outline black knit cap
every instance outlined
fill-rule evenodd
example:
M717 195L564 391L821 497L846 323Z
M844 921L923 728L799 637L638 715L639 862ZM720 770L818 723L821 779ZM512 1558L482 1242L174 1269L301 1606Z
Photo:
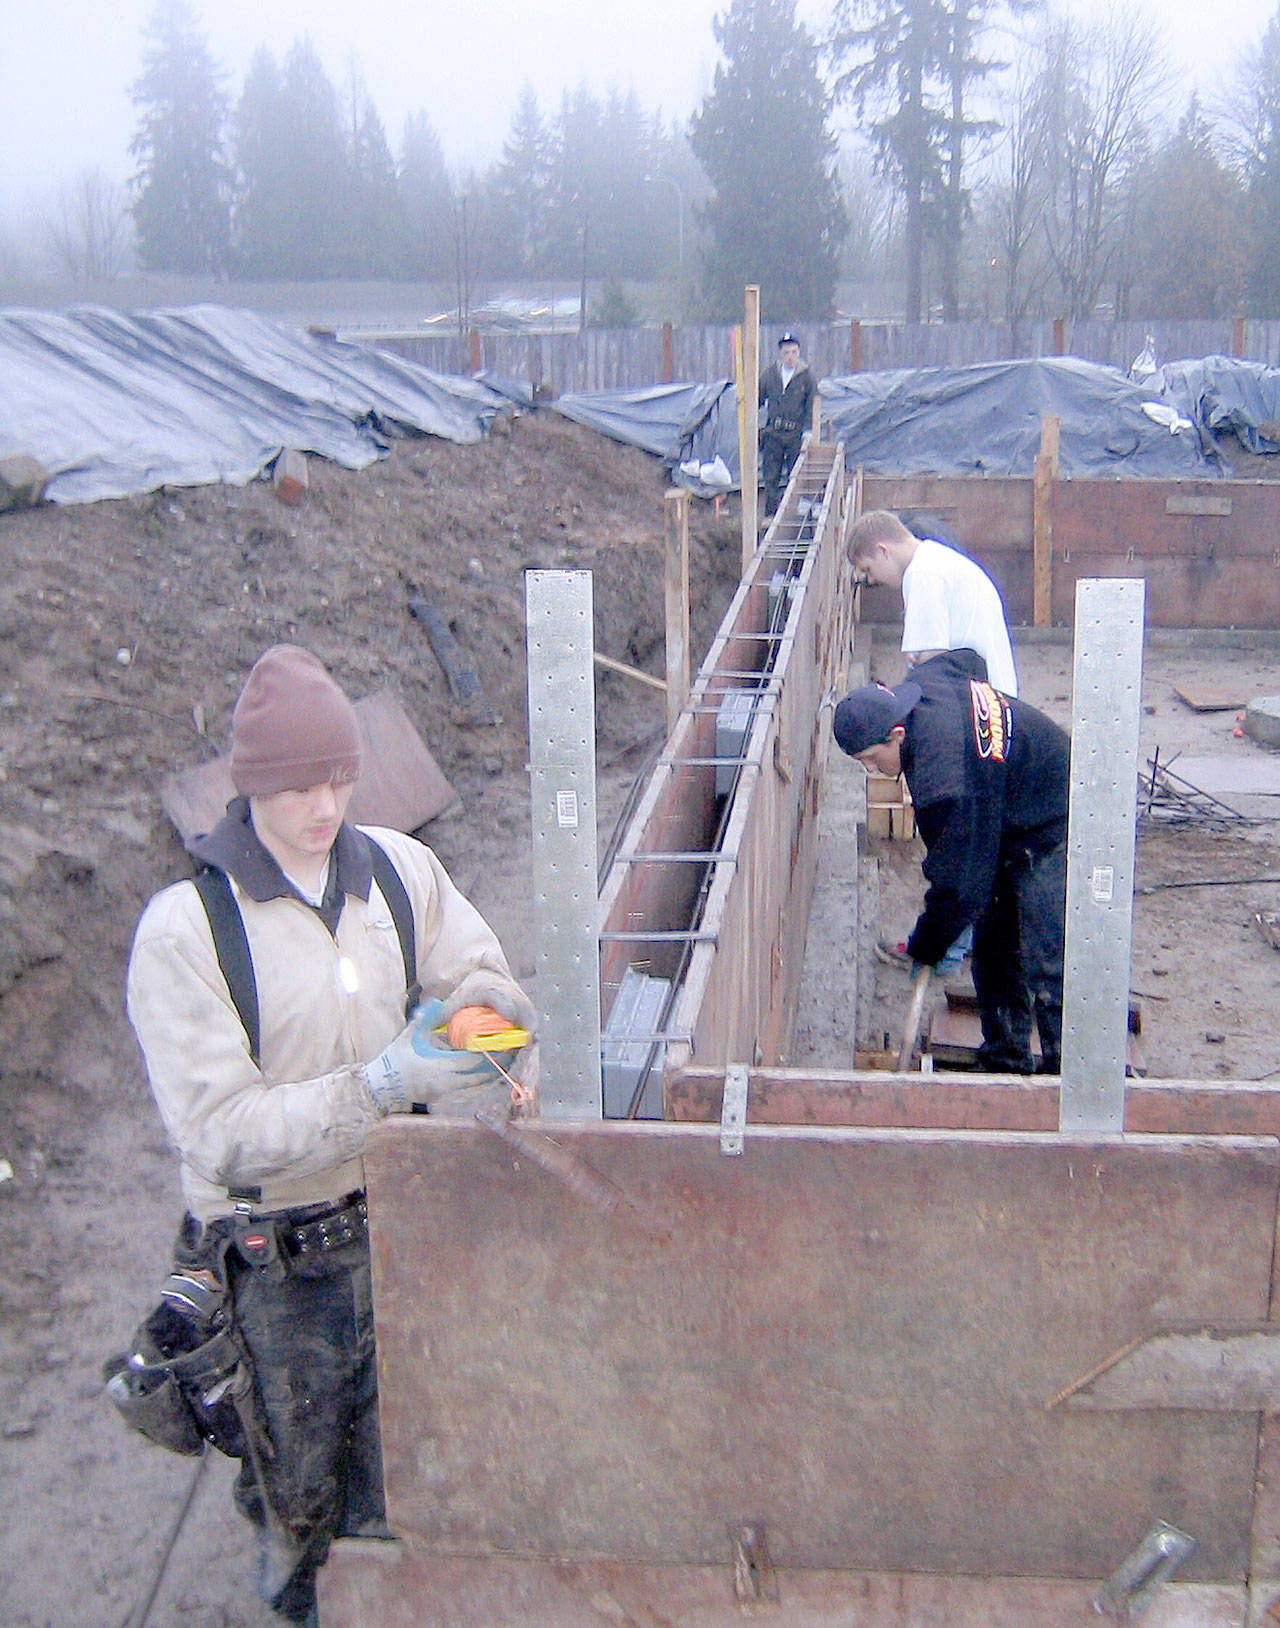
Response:
M868 684L855 689L836 706L833 721L833 734L837 744L848 755L853 756L886 740L891 730L905 721L922 696L919 684L907 681L893 689L880 684Z
M286 790L302 791L326 782L345 783L355 781L360 771L361 745L357 716L351 702L315 656L298 645L276 645L267 650L252 668L233 713L231 775L237 791L244 796L267 795Z

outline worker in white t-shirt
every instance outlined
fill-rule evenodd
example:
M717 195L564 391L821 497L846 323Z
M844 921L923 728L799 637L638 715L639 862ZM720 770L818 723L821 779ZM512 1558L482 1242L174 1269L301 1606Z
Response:
M850 531L847 550L852 566L872 584L901 590L904 607L902 650L911 664L945 650L974 649L986 664L988 680L994 688L1011 697L1017 697L1017 675L1002 602L995 584L976 562L958 550L933 539L916 537L895 513L877 509L860 516Z

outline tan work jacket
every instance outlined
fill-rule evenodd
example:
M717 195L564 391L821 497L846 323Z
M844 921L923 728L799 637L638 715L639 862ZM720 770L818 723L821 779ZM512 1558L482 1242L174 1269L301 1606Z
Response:
M380 1118L356 1067L374 1058L404 1028L405 976L401 947L392 914L374 880L367 900L346 894L335 938L315 911L294 896L255 901L232 881L244 921L257 983L261 1024L260 1067L253 1062L247 1037L218 963L208 917L191 881L174 884L152 898L138 924L128 970L127 1006L166 1131L179 1156L184 1197L192 1215L205 1222L235 1211L228 1190L261 1189L252 1206L257 1214L339 1199L364 1185L362 1147L366 1130ZM447 997L469 971L484 969L512 979L498 939L427 846L395 830L368 828L398 870L408 893L415 923L417 971L424 996Z

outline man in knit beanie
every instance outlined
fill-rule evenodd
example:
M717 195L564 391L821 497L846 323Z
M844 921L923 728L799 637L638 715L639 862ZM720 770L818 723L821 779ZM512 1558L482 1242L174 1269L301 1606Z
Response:
M146 906L135 936L128 973L128 1008L162 1120L179 1156L186 1209L176 1248L177 1267L214 1285L248 1358L262 1441L217 1443L242 1460L235 1501L260 1532L259 1592L286 1621L315 1622L315 1576L335 1535L386 1534L362 1152L366 1130L385 1116L468 1096L499 1077L483 1054L450 1048L439 1036L448 1019L464 1006L492 1007L511 1027L533 1033L536 1017L494 934L426 846L391 828L354 828L345 818L360 767L361 737L352 703L314 655L295 645L266 650L249 675L233 714L231 772L237 795L216 827L189 845L202 875L166 888ZM529 1048L502 1061L518 1077L530 1065Z

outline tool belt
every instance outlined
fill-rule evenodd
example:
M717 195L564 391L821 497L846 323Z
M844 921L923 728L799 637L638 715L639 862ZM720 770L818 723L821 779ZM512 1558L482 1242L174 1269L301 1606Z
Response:
M210 1231L228 1237L237 1256L249 1267L264 1267L273 1263L314 1261L330 1252L365 1242L367 1235L367 1204L363 1191L353 1191L337 1202L289 1210L224 1218L210 1224Z
M802 427L799 421L780 417L769 421L765 427L781 436L799 433Z
M102 1365L105 1390L127 1424L154 1442L182 1455L202 1453L206 1440L231 1457L243 1454L246 1397L251 1382L244 1351L232 1327L226 1290L211 1270L178 1268L167 1278L159 1303L135 1331L127 1351L114 1354Z

